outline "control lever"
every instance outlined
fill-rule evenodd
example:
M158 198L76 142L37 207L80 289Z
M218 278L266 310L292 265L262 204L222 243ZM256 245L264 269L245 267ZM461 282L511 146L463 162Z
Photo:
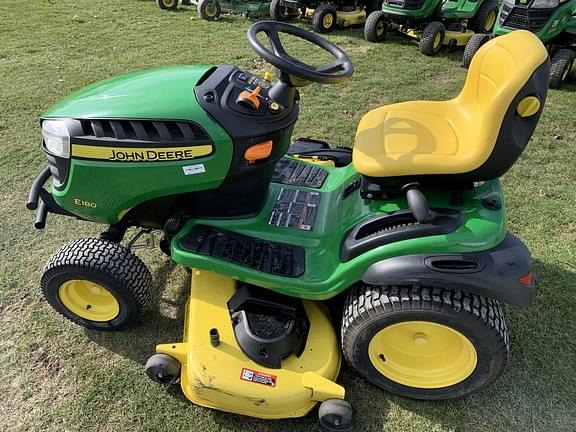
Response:
M420 184L416 182L412 182L402 187L402 192L406 194L408 205L412 213L417 221L422 224L431 222L434 218L434 214L430 211L426 197L420 190Z

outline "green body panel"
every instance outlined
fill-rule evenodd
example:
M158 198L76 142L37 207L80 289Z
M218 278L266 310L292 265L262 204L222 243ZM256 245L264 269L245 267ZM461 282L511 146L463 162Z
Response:
M543 43L547 43L561 34L566 31L576 34L576 17L573 15L576 10L576 0L570 0L557 8L545 24L539 31L534 33ZM511 32L518 29L512 27L502 26L500 22L500 17L503 5L500 9L500 13L493 30L493 34L500 36Z
M393 20L395 16L399 18L407 18L412 21L422 21L436 19L465 19L473 17L482 3L482 1L458 0L444 0L440 8L438 6L442 0L426 0L419 9L409 9L398 6L383 4L382 8Z
M111 119L128 119L135 120L156 119L193 121L202 127L212 139L214 150L209 156L186 160L163 162L114 162L76 159L72 158L66 187L60 191L53 187L52 194L60 206L90 221L112 224L117 222L125 212L135 205L155 198L217 187L226 176L232 159L233 146L231 138L204 110L197 102L194 92L195 85L211 66L182 66L143 71L122 76L93 84L66 98L44 114L42 118ZM183 167L202 163L206 172L192 175L184 175ZM98 177L94 178L94 168L98 169Z
M462 212L465 218L464 224L453 233L399 241L375 248L345 263L340 263L340 248L346 233L360 221L381 214L407 208L407 204L404 198L391 201L364 201L357 192L344 199L341 192L359 176L351 164L343 168L329 168L330 174L321 189L309 189L273 183L270 187L267 201L258 215L249 218L230 220L190 220L172 242L172 260L185 266L209 270L288 295L314 300L323 300L334 296L360 280L370 265L386 258L422 253L441 254L486 250L499 244L506 234L504 209L495 211L486 209L480 201L486 197L503 201L499 180L494 180L478 186L475 192L465 192L464 206L456 207L450 205L450 193L427 193L430 207L456 208ZM269 241L302 246L306 251L306 272L298 278L282 277L255 270L215 258L189 252L181 248L179 241L197 224L213 226ZM309 231L267 225L272 208L281 188L321 191L322 195L314 228Z

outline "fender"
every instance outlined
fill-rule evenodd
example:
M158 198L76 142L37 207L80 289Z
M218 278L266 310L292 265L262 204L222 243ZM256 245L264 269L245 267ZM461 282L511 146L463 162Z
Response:
M408 285L412 284L440 286L494 298L502 302L521 307L526 307L532 302L535 292L534 278L532 276L532 259L526 246L514 235L508 233L505 238L498 246L484 251L442 255L411 255L383 260L370 266L363 276L362 281L371 285Z

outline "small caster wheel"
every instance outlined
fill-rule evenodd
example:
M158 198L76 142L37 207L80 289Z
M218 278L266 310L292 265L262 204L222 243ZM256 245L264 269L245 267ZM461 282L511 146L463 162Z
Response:
M153 354L148 360L145 366L145 370L150 379L160 384L166 385L175 383L179 379L181 366L179 361L172 357L166 354Z
M353 408L347 401L336 399L330 399L321 403L318 414L320 423L323 427L330 431L352 431Z

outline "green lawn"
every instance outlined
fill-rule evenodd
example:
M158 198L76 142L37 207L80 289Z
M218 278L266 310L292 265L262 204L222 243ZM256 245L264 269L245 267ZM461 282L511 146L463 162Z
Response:
M164 389L147 379L142 367L157 342L177 340L181 337L183 308L189 284L187 273L156 252L139 253L152 270L156 288L154 306L140 325L131 331L112 334L86 331L60 318L43 300L38 286L44 262L60 245L80 236L97 235L104 227L51 216L44 231L33 230L34 215L24 209L27 190L45 163L40 147L39 115L62 97L87 84L106 77L153 66L194 63L232 63L258 71L264 67L246 43L245 32L251 21L240 17L225 17L216 24L200 20L192 7L176 13L160 11L151 0L46 0L31 2L0 2L0 216L0 395L0 431L315 431L320 430L314 413L303 419L279 422L260 421L199 408L186 401L177 387ZM539 126L527 151L503 181L507 196L509 228L532 249L538 280L538 294L533 306L525 310L505 308L511 335L511 361L503 377L488 389L464 399L445 402L416 402L380 392L344 366L340 378L356 411L356 431L576 431L576 206L576 85L556 91L551 91ZM386 103L421 98L442 99L454 96L462 86L466 72L460 66L461 52L430 58L420 55L414 44L396 36L380 46L365 42L359 29L332 34L328 38L347 50L357 67L353 78L341 86L312 85L302 90L301 117L294 135L322 138L336 145L351 145L358 119L371 108ZM290 45L295 55L301 55L301 45ZM317 52L310 51L307 58L318 59Z

